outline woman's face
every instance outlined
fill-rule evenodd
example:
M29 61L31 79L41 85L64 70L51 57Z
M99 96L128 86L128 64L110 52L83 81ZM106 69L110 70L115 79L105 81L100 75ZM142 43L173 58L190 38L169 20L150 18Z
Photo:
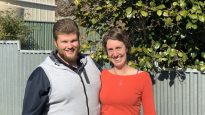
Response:
M127 59L127 49L124 43L118 40L112 40L110 39L107 41L106 48L109 60L113 63L114 67L119 68L121 68L126 65Z

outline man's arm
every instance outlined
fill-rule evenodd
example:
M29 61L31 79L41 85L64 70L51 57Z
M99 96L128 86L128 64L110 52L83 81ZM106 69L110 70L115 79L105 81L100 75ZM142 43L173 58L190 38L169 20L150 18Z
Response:
M39 67L33 71L28 80L27 83L25 91L23 106L23 108L22 115L42 115L48 108L46 107L49 100L48 95L50 88L50 84L47 76L44 71L41 67Z

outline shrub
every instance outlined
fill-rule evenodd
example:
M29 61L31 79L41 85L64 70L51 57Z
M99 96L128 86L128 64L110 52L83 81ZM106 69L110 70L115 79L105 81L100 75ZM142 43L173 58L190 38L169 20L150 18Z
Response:
M24 48L28 47L27 44L29 35L31 31L24 23L23 18L21 17L13 17L13 15L12 14L16 12L4 11L0 11L0 40L20 40L21 44L21 47Z
M190 1L182 0L175 1L167 0L152 0L146 1L138 0L134 1L120 0L97 0L99 1L91 0L74 0L74 4L76 5L76 9L73 13L80 24L80 25L96 31L101 35L102 35L112 27L118 27L126 29L130 35L130 40L132 44L131 55L131 59L129 62L129 64L135 67L152 72L157 72L165 70L177 70L181 69L184 70L187 68L193 68L197 69L201 71L205 71L205 46L204 48L205 40L205 2L201 1L189 0ZM95 54L97 61L105 60L105 56L103 56L102 49L98 49Z

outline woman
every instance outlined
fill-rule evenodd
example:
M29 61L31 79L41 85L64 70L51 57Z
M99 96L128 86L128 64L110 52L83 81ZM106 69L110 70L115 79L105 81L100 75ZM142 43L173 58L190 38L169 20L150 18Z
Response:
M129 53L130 49L130 45L128 41L128 35L120 29L114 28L105 35L103 39L103 45L105 49L109 59L111 62L113 66L111 69L105 69L103 70L101 75L102 85L100 94L100 98L102 105L101 115L140 115L140 107L141 103L142 103L144 115L156 115L155 111L153 94L152 87L152 83L149 75L147 72L138 70L129 66L127 63L127 54Z

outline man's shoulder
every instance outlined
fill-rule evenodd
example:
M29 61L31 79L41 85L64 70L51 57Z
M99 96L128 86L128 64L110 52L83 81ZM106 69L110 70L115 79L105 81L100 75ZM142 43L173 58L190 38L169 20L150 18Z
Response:
M80 58L84 58L89 57L89 54L80 53L79 56L80 54Z
M95 61L88 55L90 54L80 54L80 60L83 61L81 60L86 60L86 62Z
M31 74L29 78L30 79L35 79L40 77L38 76L43 77L41 76L46 76L46 75L42 67L38 66L38 67L34 69L34 70Z

